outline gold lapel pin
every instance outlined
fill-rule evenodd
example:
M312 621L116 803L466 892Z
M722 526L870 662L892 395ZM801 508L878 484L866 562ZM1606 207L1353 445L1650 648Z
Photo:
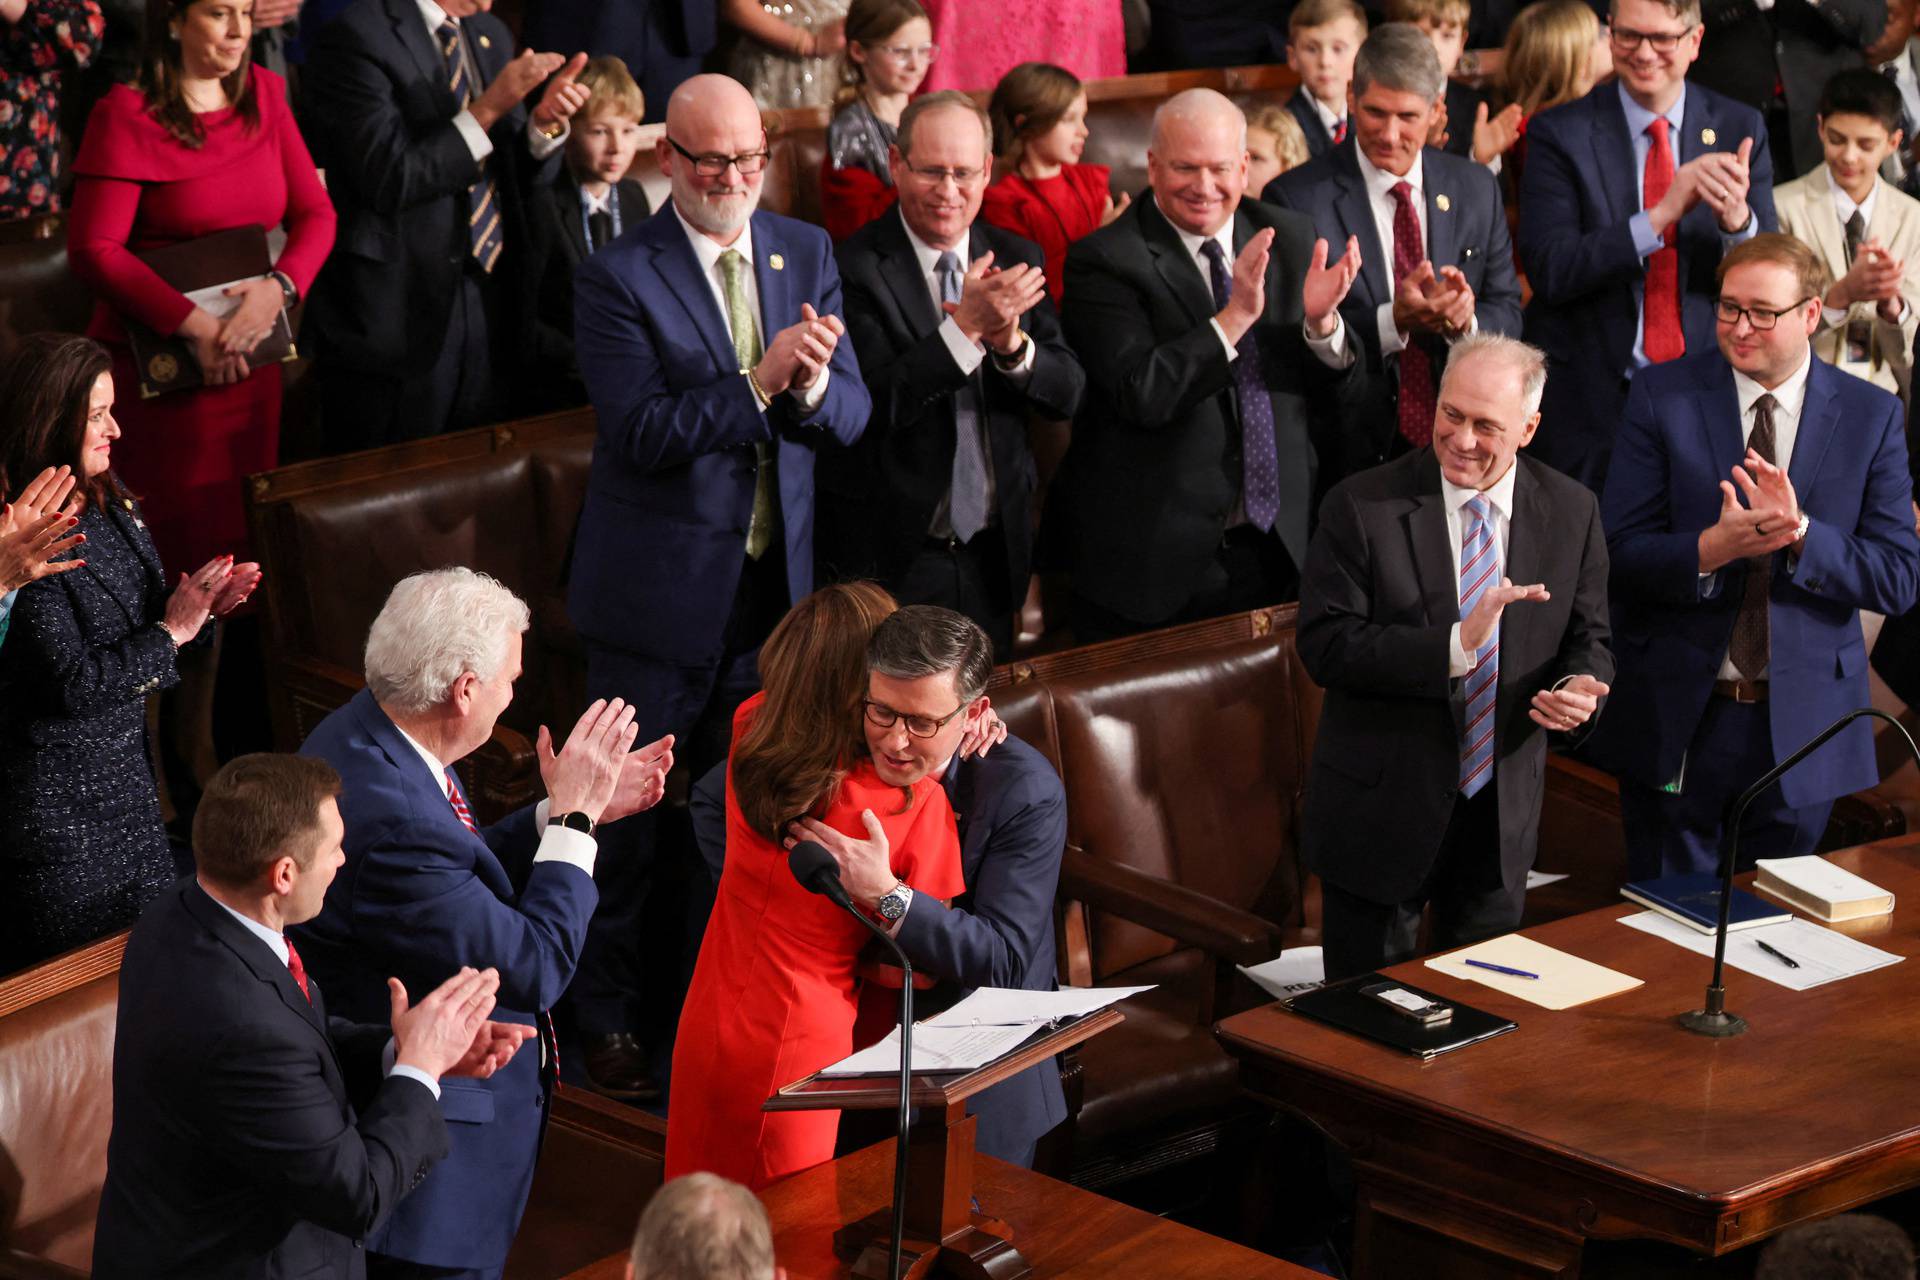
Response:
M478 37L478 42L483 49L490 49L491 45L490 38L483 34Z
M778 271L784 268L784 258L781 254L775 253L770 255L769 260L769 265L772 270Z
M1717 140L1717 135L1714 129L1710 128L1704 128L1701 132L1701 140L1703 144L1710 146L1715 144Z
M1435 203L1439 211L1444 212L1450 211L1451 203L1449 197L1444 194L1440 194L1435 198Z

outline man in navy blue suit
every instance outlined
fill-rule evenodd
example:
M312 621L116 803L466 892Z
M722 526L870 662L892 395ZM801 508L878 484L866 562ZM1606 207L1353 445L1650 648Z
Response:
M1052 991L1056 985L1053 904L1067 831L1064 789L1052 766L1037 750L1013 736L992 745L990 702L984 692L992 665L992 643L976 623L949 609L920 605L901 608L879 626L869 648L869 688L863 723L868 750L882 779L903 787L932 774L945 786L957 820L966 892L949 905L917 894L890 872L887 842L877 821L868 823L869 840L856 841L808 819L799 825L834 854L853 900L894 927L896 939L918 969L943 979L932 998L939 1009L977 986ZM1031 1167L1037 1141L1067 1115L1057 1065L1049 1060L978 1095L968 1104L978 1123L978 1151ZM717 876L724 856L724 761L697 784L692 806L702 851ZM962 757L962 743L983 740L991 747Z
M767 159L767 140L758 109L744 87L724 76L702 75L675 90L657 155L673 191L668 206L593 256L576 276L576 353L599 426L571 572L568 611L586 646L588 695L627 700L646 733L672 734L697 775L726 753L732 712L757 685L757 647L793 603L813 589L814 452L824 443L852 444L860 436L872 405L844 332L840 283L828 235L816 227L756 209ZM640 1042L640 918L652 860L652 824L643 821L632 833L633 848L600 872L601 901L570 1001L588 1045L588 1072L601 1090L627 1098L652 1091ZM706 919L697 900L688 914L692 929Z
M376 1231L448 1150L448 1129L438 1101L455 1075L486 1078L510 1063L531 1029L488 1020L500 982L497 972L461 966L416 1004L407 997L428 987L386 984L366 1026L329 1014L322 990L283 931L314 916L343 861L338 775L322 761L258 753L231 761L209 782L193 821L196 876L175 883L150 905L132 932L121 971L114 1046L113 1119L91 1269L102 1280L142 1277L362 1276L361 1239Z
M1549 353L1550 373L1534 455L1599 491L1603 486L1629 378L1638 368L1713 348L1714 271L1725 250L1758 232L1775 230L1773 171L1765 126L1758 112L1684 80L1701 44L1699 0L1615 0L1610 36L1617 81L1529 121L1520 191L1519 258L1534 293L1525 313L1524 337Z
M1593 742L1595 759L1618 774L1632 876L1713 871L1718 865L1725 809L1756 778L1846 712L1870 704L1860 609L1896 616L1912 606L1920 586L1920 539L1916 539L1901 405L1891 394L1812 357L1809 339L1819 325L1828 275L1815 251L1786 235L1762 235L1730 252L1722 264L1716 322L1718 347L1636 375L1602 506L1612 564L1611 601L1619 673L1610 709ZM1811 853L1836 797L1878 782L1872 735L1861 721L1788 773L1751 808L1741 835L1741 859Z
M1366 382L1348 419L1374 432L1359 462L1369 466L1430 442L1437 392L1450 341L1475 330L1517 336L1521 327L1520 296L1499 186L1491 171L1469 160L1425 145L1432 121L1444 100L1447 81L1429 37L1413 24L1393 23L1374 29L1355 56L1350 140L1267 184L1265 200L1310 215L1317 235L1332 245L1354 239L1360 244L1361 272L1339 309L1342 322L1331 338L1308 345L1335 368L1360 361Z
M365 1019L384 1007L387 974L423 990L463 964L500 970L500 1019L540 1029L543 1052L522 1054L490 1080L443 1087L440 1108L449 1124L451 1154L368 1242L372 1280L388 1277L499 1277L529 1192L557 1059L547 1012L572 978L595 902L596 827L657 802L671 757L666 741L630 753L636 730L632 709L616 702L591 706L557 756L544 727L535 746L548 798L482 830L451 767L488 740L520 673L521 635L530 619L527 606L490 578L459 568L417 573L397 585L369 631L365 690L324 719L301 748L340 772L347 865L328 891L324 911L296 933L308 965L347 1015Z

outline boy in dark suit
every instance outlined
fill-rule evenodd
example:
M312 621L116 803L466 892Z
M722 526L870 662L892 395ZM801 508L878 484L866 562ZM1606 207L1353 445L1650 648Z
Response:
M1354 58L1368 31L1366 12L1352 0L1301 0L1289 16L1287 66L1300 76L1301 84L1285 105L1299 123L1314 158L1346 139L1348 92Z
M645 102L638 85L618 57L591 58L576 80L589 94L574 120L564 148L564 162L551 182L536 187L531 210L533 237L526 278L533 328L534 410L582 405L587 399L573 352L573 276L580 263L649 215L651 207L641 182L627 176L638 149Z

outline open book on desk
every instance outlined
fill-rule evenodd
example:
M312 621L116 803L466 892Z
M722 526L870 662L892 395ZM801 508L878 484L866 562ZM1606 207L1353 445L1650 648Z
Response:
M1065 988L1051 993L981 987L949 1009L914 1025L912 1071L931 1074L969 1071L982 1067L1070 1020L1090 1014L1151 987ZM897 1074L901 1063L901 1034L897 1025L881 1041L819 1071L822 1078Z

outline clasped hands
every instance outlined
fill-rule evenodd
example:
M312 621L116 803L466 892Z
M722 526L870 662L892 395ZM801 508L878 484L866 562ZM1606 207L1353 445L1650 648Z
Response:
M1349 237L1341 257L1329 264L1330 250L1327 240L1317 240L1302 284L1303 307L1307 332L1318 338L1330 338L1339 326L1338 307L1359 274L1362 265L1357 237ZM1231 271L1232 293L1225 307L1214 317L1229 341L1235 344L1264 316L1266 276L1274 231L1266 227L1251 237L1236 257Z
M1767 555L1799 544L1801 513L1788 472L1765 460L1749 448L1742 464L1731 469L1732 482L1719 481L1723 504L1716 523L1701 532L1698 539L1699 572L1707 575L1734 561Z
M1004 356L1013 356L1022 346L1021 318L1047 294L1043 269L1022 262L1005 269L993 266L994 254L991 250L971 262L963 277L961 300L941 304L968 341L986 345Z
M210 617L226 617L248 598L257 587L264 574L256 562L236 563L230 554L212 559L191 574L182 573L167 602L161 624L173 638L176 647L184 646L194 639Z
M812 387L827 370L838 342L845 333L844 323L834 314L821 315L811 304L802 303L802 320L777 332L765 349L761 360L753 372L753 379L766 396L774 396L789 390L804 391Z
M1443 266L1436 272L1432 262L1424 260L1398 282L1391 306L1394 324L1400 333L1424 332L1445 338L1453 338L1467 332L1472 327L1476 298L1463 273L1455 266Z
M77 482L68 465L41 471L12 503L0 503L0 596L41 578L68 572L85 564L84 559L57 560L60 556L86 542L85 535L70 532L78 522L79 505L68 501Z
M1649 223L1654 234L1662 234L1697 204L1704 202L1715 214L1721 230L1730 234L1744 230L1751 216L1747 201L1750 178L1750 161L1753 139L1744 138L1736 152L1713 151L1703 154L1677 168L1668 191L1649 212Z
M411 1004L401 980L389 976L390 1024L394 1038L395 1065L407 1065L437 1079L448 1075L487 1079L508 1063L521 1044L538 1034L531 1025L490 1021L488 1017L495 1005L500 980L498 970L463 967L417 1004Z
M1843 311L1856 302L1874 301L1878 304L1876 310L1880 319L1889 324L1898 324L1902 316L1903 305L1900 286L1904 276L1904 261L1896 258L1877 240L1868 240L1861 245L1845 275L1833 283L1823 300L1825 306Z
M1610 686L1585 673L1577 674L1551 688L1538 691L1531 700L1529 716L1538 726L1553 731L1568 731L1585 723L1597 709L1599 699L1610 693ZM1504 575L1498 584L1488 587L1460 625L1460 646L1470 654L1478 653L1493 637L1504 608L1516 603L1548 601L1551 595L1543 583L1516 584Z
M540 725L535 746L538 765L548 795L550 815L580 812L596 823L612 822L652 807L663 797L666 774L672 769L674 737L670 734L635 750L632 746L638 731L634 707L618 698L597 700L585 710L557 754L548 727Z

